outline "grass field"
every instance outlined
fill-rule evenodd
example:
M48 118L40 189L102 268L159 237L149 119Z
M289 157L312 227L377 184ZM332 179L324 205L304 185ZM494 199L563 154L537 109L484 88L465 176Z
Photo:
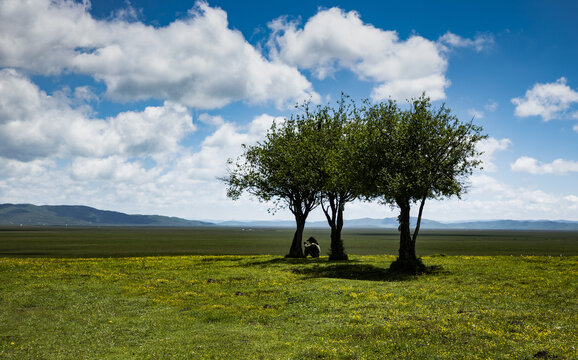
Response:
M116 257L174 255L284 255L288 252L294 230L269 228L253 229L217 228L110 228L0 228L0 256L48 257ZM417 255L433 255L437 254L460 255L578 255L578 232L550 231L485 231L437 230L439 231L421 231L417 243ZM371 230L345 229L343 235L346 251L351 254L364 255L397 254L399 245L399 232L392 230ZM314 236L319 240L323 254L329 251L329 231L325 229L306 229L305 237Z
M0 359L390 359L578 359L578 262L575 233L437 232L424 234L417 245L425 263L433 268L432 273L407 277L394 276L386 270L395 257L375 253L396 253L395 233L372 231L350 231L344 237L352 260L345 262L327 262L327 258L290 260L282 257L290 242L291 230L224 230L210 235L211 229L107 229L41 230L33 231L0 231ZM254 255L264 248L271 250L269 255ZM316 233L324 245L325 232ZM209 255L237 251L237 255ZM519 256L532 253L542 256Z

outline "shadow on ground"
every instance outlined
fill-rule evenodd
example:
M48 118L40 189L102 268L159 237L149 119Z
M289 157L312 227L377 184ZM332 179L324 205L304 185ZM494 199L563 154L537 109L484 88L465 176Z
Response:
M267 267L265 266L280 264L285 265L289 264L300 265L311 265L315 264L319 265L326 264L324 265L331 264L327 259L327 257L313 258L292 258L278 257L280 258L269 259L271 260L249 262L246 264L253 266L258 266ZM348 260L347 263L358 263L358 260Z
M329 262L325 259L295 259L279 258L266 261L249 263L251 265L264 267L275 264L286 264L297 265L288 270L292 273L302 275L309 278L329 278L355 280L378 281L409 281L414 280L421 276L426 276L432 274L445 274L449 273L440 266L427 266L425 270L418 275L401 273L389 269L366 264L362 264L356 260L333 262Z
M414 280L421 276L432 274L444 273L443 269L439 266L430 266L425 271L418 275L401 273L392 271L390 269L377 267L372 265L357 264L346 263L348 264L329 264L325 266L314 266L300 269L298 268L292 269L292 273L302 274L309 277L317 277L355 280L378 281L409 281Z

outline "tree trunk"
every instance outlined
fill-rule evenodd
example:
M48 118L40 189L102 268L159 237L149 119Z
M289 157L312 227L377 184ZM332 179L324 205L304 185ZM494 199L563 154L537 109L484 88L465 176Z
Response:
M303 234L306 220L306 216L299 216L295 215L296 223L296 230L294 234L293 241L290 250L289 254L286 255L286 258L303 258L304 256L302 245Z
M322 208L331 230L331 248L329 258L329 260L348 260L348 257L344 250L343 241L341 237L341 233L343 225L343 205L339 199L344 197L333 196L335 195L330 194L326 197L330 205L326 207L322 204Z
M406 200L398 200L397 203L400 208L400 214L398 218L400 235L400 244L398 258L394 264L392 264L392 268L397 271L409 273L417 273L419 268L419 263L415 251L415 243L412 238L410 228L410 203Z
M420 228L423 211L424 205L427 197L425 196L424 196L421 201L421 203L419 209L417 221L415 230L414 231L412 241L413 239L414 247L415 245L418 234Z
M329 258L331 260L348 260L348 257L344 250L343 241L341 237L341 233L343 225L343 211L341 207L338 207L337 216L335 223L330 223L331 231L331 250Z

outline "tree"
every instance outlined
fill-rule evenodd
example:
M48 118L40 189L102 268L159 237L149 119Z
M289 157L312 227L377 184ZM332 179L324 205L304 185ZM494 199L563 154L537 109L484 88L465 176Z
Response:
M423 95L410 103L409 109L401 110L394 101L376 104L367 109L365 121L367 142L365 146L366 195L380 199L384 203L398 206L400 211L399 217L400 245L398 258L391 268L413 273L423 270L423 265L416 256L415 249L416 240L419 232L423 209L427 199L439 199L455 196L460 197L467 189L467 178L481 163L475 144L487 136L481 134L482 128L471 123L462 123L443 105L437 109L433 109L429 99ZM419 204L416 227L411 235L410 216L411 204Z
M228 161L228 176L221 179L227 184L227 196L237 200L243 192L247 192L262 201L273 201L272 211L282 208L288 208L295 217L296 229L288 257L298 258L303 256L302 241L305 222L310 212L320 204L318 196L320 185L320 159L317 155L319 150L309 148L316 143L311 140L316 136L311 126L306 126L301 117L293 117L280 124L274 124L268 132L264 141L251 146L243 145L245 151L236 162Z
M355 167L358 155L358 148L351 134L359 129L355 120L359 119L359 112L354 103L343 93L335 108L328 106L320 107L312 114L306 115L307 119L312 119L312 125L317 127L319 133L317 142L322 146L316 148L321 150L318 154L322 161L321 171L322 175L322 181L320 191L321 206L331 230L331 248L329 260L347 260L348 256L345 252L341 236L343 225L343 215L345 204L359 197L362 190L358 178L360 174Z

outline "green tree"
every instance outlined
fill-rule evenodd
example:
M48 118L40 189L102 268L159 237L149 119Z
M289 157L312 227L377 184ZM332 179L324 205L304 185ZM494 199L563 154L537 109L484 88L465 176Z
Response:
M295 217L296 227L291 247L287 256L296 258L303 257L302 241L304 228L309 213L319 205L320 175L318 171L321 167L321 159L317 156L319 150L311 147L315 142L311 140L316 136L313 128L303 121L302 115L287 120L282 123L273 125L267 134L265 140L254 145L243 145L244 153L234 162L230 159L228 163L228 175L221 179L227 184L227 195L233 199L238 199L242 193L246 192L265 202L273 201L272 212L282 208L288 208Z
M362 190L358 177L361 175L355 167L359 153L359 148L351 135L358 130L359 112L354 103L348 96L343 94L337 103L337 107L326 106L320 107L312 114L305 117L312 120L311 125L316 126L318 130L317 143L318 156L321 160L321 173L322 179L320 191L321 206L331 230L331 243L330 260L348 260L341 236L344 221L343 216L345 204L359 197Z
M400 109L396 103L392 101L377 104L368 108L365 121L366 139L363 166L367 176L365 180L366 194L379 199L385 204L396 205L400 211L399 217L400 245L398 258L391 268L413 273L423 270L423 265L416 256L415 246L420 226L423 209L427 199L439 199L462 195L467 189L467 179L474 169L480 165L479 153L476 149L476 143L487 136L481 134L482 128L471 123L462 123L443 105L436 109L431 106L430 99L424 95L411 102L407 110ZM410 227L410 212L412 204L419 204L417 222L412 235Z

